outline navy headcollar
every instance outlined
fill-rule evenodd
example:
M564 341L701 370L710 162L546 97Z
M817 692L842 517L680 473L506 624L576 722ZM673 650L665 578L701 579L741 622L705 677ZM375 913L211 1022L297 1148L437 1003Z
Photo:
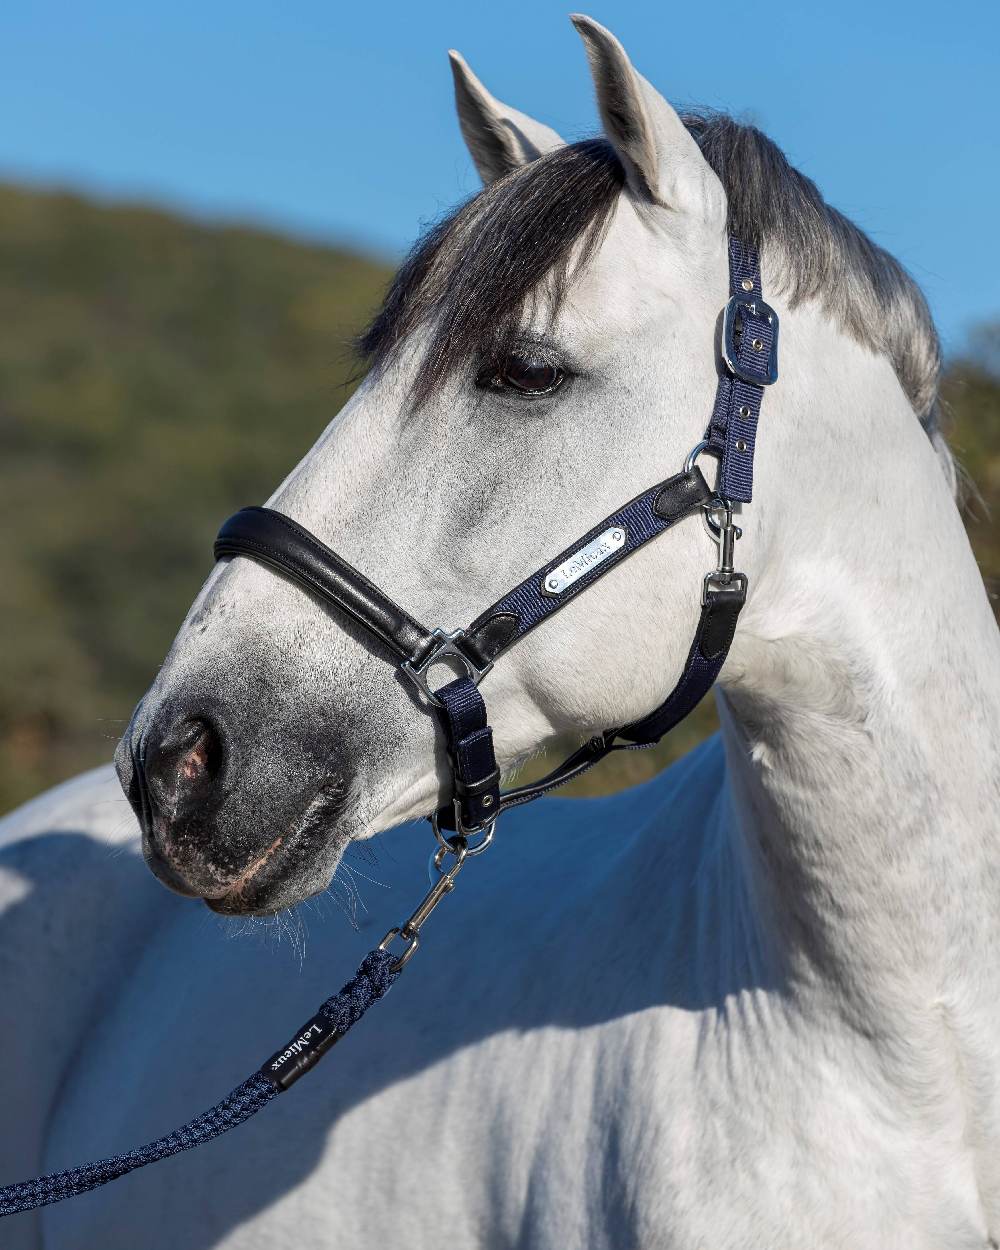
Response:
M726 658L746 596L747 578L733 568L733 548L740 531L733 521L734 506L751 502L756 431L764 389L777 380L778 317L762 298L759 258L756 249L732 237L729 242L730 298L723 315L720 379L711 418L703 441L690 454L682 472L646 490L596 526L480 614L468 628L447 632L423 627L364 576L297 523L272 509L253 507L240 510L222 526L214 547L216 559L244 556L269 565L362 626L394 654L400 670L416 686L424 706L437 710L446 737L453 776L452 801L433 815L432 822L441 845L452 851L460 844L468 854L491 840L499 813L537 797L585 771L612 751L650 747L687 715L711 688ZM540 781L502 793L485 703L477 687L501 654L639 548L687 516L702 512L719 547L718 566L704 577L701 614L680 679L664 702L630 725L608 729L591 740ZM447 659L465 670L465 674L436 689L429 682L431 670ZM696 462L703 452L719 459L718 484L711 490Z

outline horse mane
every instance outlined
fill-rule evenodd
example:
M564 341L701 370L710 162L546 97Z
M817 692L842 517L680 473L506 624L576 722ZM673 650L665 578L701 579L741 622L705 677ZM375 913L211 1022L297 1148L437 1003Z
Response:
M728 194L728 232L757 246L763 254L778 255L778 288L793 306L814 298L855 340L889 359L915 412L928 433L936 424L941 360L939 339L922 292L900 263L825 200L814 183L791 166L778 146L754 126L742 124L723 113L690 113L681 118Z
M434 326L418 368L413 397L418 406L463 362L489 351L503 353L516 343L526 304L545 281L557 309L572 279L597 251L625 182L625 171L611 146L604 139L587 139L555 150L487 186L421 237L399 270L376 317L357 342L360 352L374 370L382 369L415 326L427 321ZM685 113L682 120L722 183L728 199L728 231L779 261L771 269L792 306L815 298L855 340L888 358L916 414L953 475L938 424L938 392L941 364L939 340L923 294L902 266L824 199L813 182L793 168L776 144L755 127L721 113Z

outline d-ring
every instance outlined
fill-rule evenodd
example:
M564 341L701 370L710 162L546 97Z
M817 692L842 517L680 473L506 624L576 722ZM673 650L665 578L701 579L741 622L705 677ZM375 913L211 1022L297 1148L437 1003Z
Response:
M731 504L719 496L717 492L713 492L713 496L702 505L702 521L712 541L721 546L723 539L723 525L711 515L717 511L731 511ZM684 464L684 473L691 473L699 457L706 453L721 461L721 453L710 445L708 440L701 440L689 453Z
M708 440L700 440L689 453L684 462L684 473L690 473L696 465L698 459L703 453L707 453L719 459L721 454L709 445Z
M455 840L459 838L465 845L465 854L472 856L482 853L492 843L497 821L496 816L477 829L467 830L461 822L459 804L455 802L455 820L457 831L449 836L440 827L438 811L434 812L431 817L432 828L439 845L452 854L457 854ZM483 835L479 841L469 845L470 841L479 834Z

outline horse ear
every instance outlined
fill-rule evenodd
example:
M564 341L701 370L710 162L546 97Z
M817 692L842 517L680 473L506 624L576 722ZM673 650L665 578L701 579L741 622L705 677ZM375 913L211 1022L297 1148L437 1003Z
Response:
M463 136L473 160L485 184L489 184L505 174L565 144L554 130L499 101L488 92L458 52L453 50L449 52L454 80L457 110Z
M621 44L611 33L587 16L575 14L570 18L584 42L596 91L598 105L606 135L625 166L630 185L636 193L670 209L685 211L714 226L725 225L726 201L722 186L674 109L652 85L635 70Z

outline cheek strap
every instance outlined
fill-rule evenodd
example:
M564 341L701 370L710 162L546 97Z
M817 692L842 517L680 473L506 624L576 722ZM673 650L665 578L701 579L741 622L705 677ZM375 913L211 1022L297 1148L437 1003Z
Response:
M453 805L439 810L435 819L439 828L466 833L491 825L500 813L537 798L583 774L614 751L646 749L654 745L690 713L713 686L726 659L745 600L746 582L739 574L740 581L731 588L717 588L706 591L695 636L676 685L662 703L644 718L590 739L543 778L501 794L500 777L493 751L492 734L486 723L486 706L477 688L468 677L458 678L437 692L455 780Z

